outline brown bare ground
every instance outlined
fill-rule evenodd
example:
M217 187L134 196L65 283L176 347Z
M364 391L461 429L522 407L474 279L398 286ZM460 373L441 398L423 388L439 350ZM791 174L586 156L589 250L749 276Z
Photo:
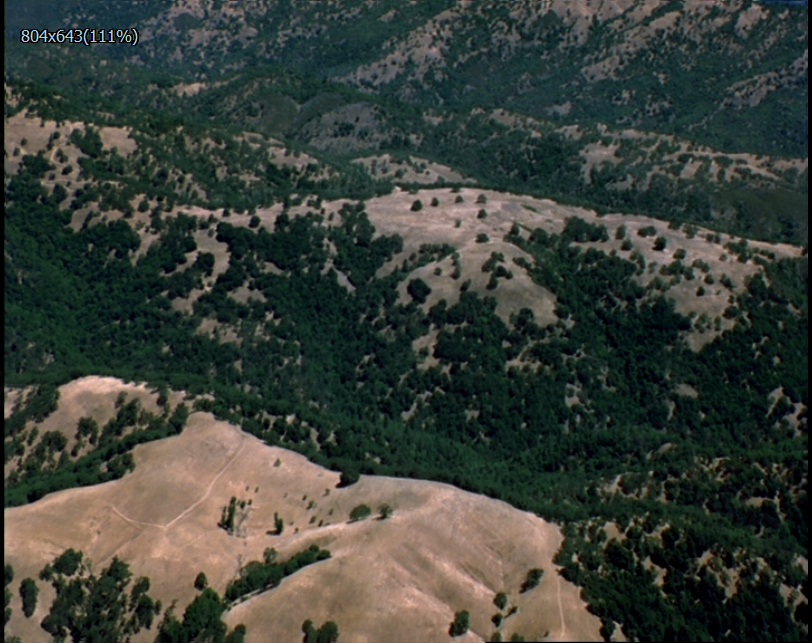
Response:
M297 454L269 446L208 414L194 413L182 435L135 448L136 470L123 479L98 486L55 493L34 504L4 511L4 557L15 569L13 613L7 632L29 642L49 640L38 624L49 608L54 592L42 583L37 612L31 619L22 619L16 590L20 578L35 577L40 569L68 546L85 551L98 571L116 556L129 563L135 576L146 575L152 579L151 594L168 605L176 597L179 614L194 597L193 578L204 570L212 587L220 593L245 562L261 558L266 546L278 549L281 559L314 543L330 550L333 558L300 571L276 588L236 606L226 615L228 625L247 624L249 642L298 641L304 619L320 623L330 619L337 621L344 641L445 641L454 612L465 608L471 613L471 633L459 640L477 641L490 636L493 594L504 590L519 610L502 629L506 637L517 631L532 641L549 632L550 640L598 640L599 620L587 612L576 587L559 578L552 560L562 540L558 527L501 502L428 481L365 477L352 487L337 490L338 474L316 466ZM231 496L252 501L236 537L215 526ZM363 503L374 509L387 502L395 511L387 521L369 519L349 525L348 516L353 507ZM520 596L517 591L529 567L542 567L547 571L539 588ZM275 511L286 521L282 536L268 536ZM98 384L116 396L116 388L101 380ZM153 639L154 631L136 637L140 642Z

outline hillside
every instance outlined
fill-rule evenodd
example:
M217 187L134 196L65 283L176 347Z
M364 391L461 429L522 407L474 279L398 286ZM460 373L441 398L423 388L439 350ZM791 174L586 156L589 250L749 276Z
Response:
M116 12L115 28L132 27L140 33L138 46L24 46L19 40L27 9L11 6L6 31L6 70L14 79L44 84L86 106L82 120L96 121L100 112L114 122L145 109L157 113L149 127L171 127L179 122L238 127L328 152L333 159L352 160L371 156L419 157L496 189L525 192L602 210L673 217L751 237L803 243L807 242L808 158L808 22L806 5L727 0L716 2L632 2L528 0L505 7L489 0L403 3L342 1L317 7L308 1L257 3L244 7L208 0L201 2L147 2ZM43 19L59 26L84 24L89 6L42 7Z
M4 504L7 521L6 641L52 636L173 643L262 641L266 632L314 643L382 638L492 640L511 638L637 640L805 640L808 636L808 202L806 5L751 2L615 2L367 1L238 3L158 0L105 6L83 3L7 6L4 100ZM120 26L137 25L140 44L81 45L18 42L30 17L63 26L109 20L118 5Z
M803 156L807 146L808 15L806 6L726 0L720 2L653 0L642 2L595 0L524 0L507 6L492 0L435 0L415 3L343 1L316 6L305 0L254 3L239 7L212 0L146 3L114 13L117 23L98 27L136 27L141 35L138 47L106 47L106 55L150 66L161 60L161 70L185 76L187 82L215 80L237 70L278 62L291 71L330 79L425 106L507 108L539 118L555 117L571 123L597 119L606 123L698 137L733 152L746 151ZM8 44L14 67L55 79L63 70L46 49L33 53ZM94 10L91 4L40 7L40 16L51 27L85 23ZM14 40L27 24L29 8L12 6L6 30Z
M519 632L534 640L549 632L549 640L583 640L596 638L599 620L586 612L575 587L557 576L552 558L563 540L557 527L508 505L441 484L424 481L364 477L350 488L337 488L340 475L314 465L298 454L266 445L236 428L202 413L192 414L182 435L135 448L135 472L121 480L89 488L59 492L32 505L4 511L4 561L13 566L16 578L37 577L39 570L68 548L82 549L99 570L115 556L131 562L132 573L152 579L151 594L168 606L175 599L181 613L197 594L192 583L201 570L212 588L220 593L249 560L261 560L266 547L273 547L282 558L315 544L330 551L331 558L297 573L276 588L234 605L224 618L229 625L247 624L247 641L296 640L306 619L321 623L332 618L338 621L343 640L407 640L444 641L455 611L466 609L471 613L471 634L459 640L484 640L492 631L493 596L503 590L519 611L505 623L504 634ZM75 424L70 412L79 388L86 415L101 423L114 412L114 400L121 392L131 399L134 387L112 380L84 378L62 387L59 408L47 421L65 426ZM49 640L38 624L47 612L55 591L43 583L37 610L29 620L21 617L17 590L14 582L13 616L6 633L26 641ZM219 515L232 496L249 501L233 536L217 526ZM387 503L392 509L392 517L348 522L352 508L364 504L375 509ZM535 566L547 570L541 586L529 593L518 593L527 570ZM284 532L278 536L269 536L277 513L284 518ZM149 631L133 640L151 640ZM144 399L154 404L157 392Z

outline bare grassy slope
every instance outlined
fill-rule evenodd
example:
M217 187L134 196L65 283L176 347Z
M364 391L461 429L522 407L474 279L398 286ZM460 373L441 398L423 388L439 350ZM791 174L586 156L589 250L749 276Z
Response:
M37 613L30 619L22 618L17 590L20 579L35 576L44 565L68 547L84 550L98 571L115 555L128 562L134 574L152 578L152 594L167 605L176 597L180 614L194 596L193 580L203 570L218 593L247 561L261 558L266 547L275 547L282 559L314 543L329 549L333 557L287 578L280 587L236 606L227 616L228 624L246 623L250 641L298 641L302 622L308 617L318 624L330 618L338 623L344 641L445 641L454 612L466 608L471 614L471 633L459 640L479 641L491 635L494 593L504 590L519 611L507 620L502 633L519 632L532 641L546 635L559 640L598 639L599 620L587 613L576 587L558 578L551 560L562 539L559 528L503 503L433 482L366 477L348 489L337 489L338 476L289 451L266 446L237 428L196 412L181 436L136 447L136 471L117 482L52 494L39 502L4 512L4 559L15 568L13 615L8 631L27 641L48 640L38 625L50 606L53 590L42 585ZM216 526L222 509L232 496L250 503L237 515L237 535L231 536ZM529 567L543 567L547 572L539 588L520 596L517 592ZM349 512L361 503L372 507L373 518L348 524ZM387 502L395 511L387 521L373 519L378 507ZM275 511L285 520L283 535L270 536ZM138 640L152 640L155 631L142 635Z

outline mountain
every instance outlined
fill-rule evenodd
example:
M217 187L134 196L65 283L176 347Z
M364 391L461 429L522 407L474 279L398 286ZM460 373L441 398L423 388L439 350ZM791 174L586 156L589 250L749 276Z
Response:
M99 28L136 27L141 35L138 46L107 47L108 55L204 82L258 66L280 64L290 71L343 82L371 94L392 96L422 106L505 108L537 118L553 118L569 123L591 121L687 136L726 150L804 156L808 143L807 91L808 37L807 5L757 3L750 1L699 1L524 0L507 5L493 0L434 0L417 3L348 1L317 5L305 0L253 3L244 7L216 0L180 2L143 2L125 11L113 10L97 24ZM101 15L90 2L47 7L37 14L52 29L87 24ZM28 25L30 6L13 3L8 11L7 33L13 38ZM49 52L17 52L15 61L33 66L54 63Z
M405 638L497 640L516 634L534 639L777 640L807 638L808 480L808 308L806 102L806 6L741 2L367 2L301 3L142 2L113 10L88 0L76 4L7 5L4 119L4 276L6 639L86 638L101 627L110 639L265 641L269 630L282 638L372 640L394 630ZM139 42L93 46L19 42L32 15L55 27L137 28Z

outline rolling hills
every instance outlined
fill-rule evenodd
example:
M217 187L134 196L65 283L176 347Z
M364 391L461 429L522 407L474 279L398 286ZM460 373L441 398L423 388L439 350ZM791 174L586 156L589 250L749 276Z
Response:
M469 1L300 3L144 2L121 7L116 19L141 30L139 47L21 46L17 39L33 15L56 28L112 19L111 6L87 2L7 7L4 97L4 481L7 641L66 637L169 642L291 640L356 640L503 640L515 635L548 640L801 640L808 637L808 203L806 6L750 2Z

